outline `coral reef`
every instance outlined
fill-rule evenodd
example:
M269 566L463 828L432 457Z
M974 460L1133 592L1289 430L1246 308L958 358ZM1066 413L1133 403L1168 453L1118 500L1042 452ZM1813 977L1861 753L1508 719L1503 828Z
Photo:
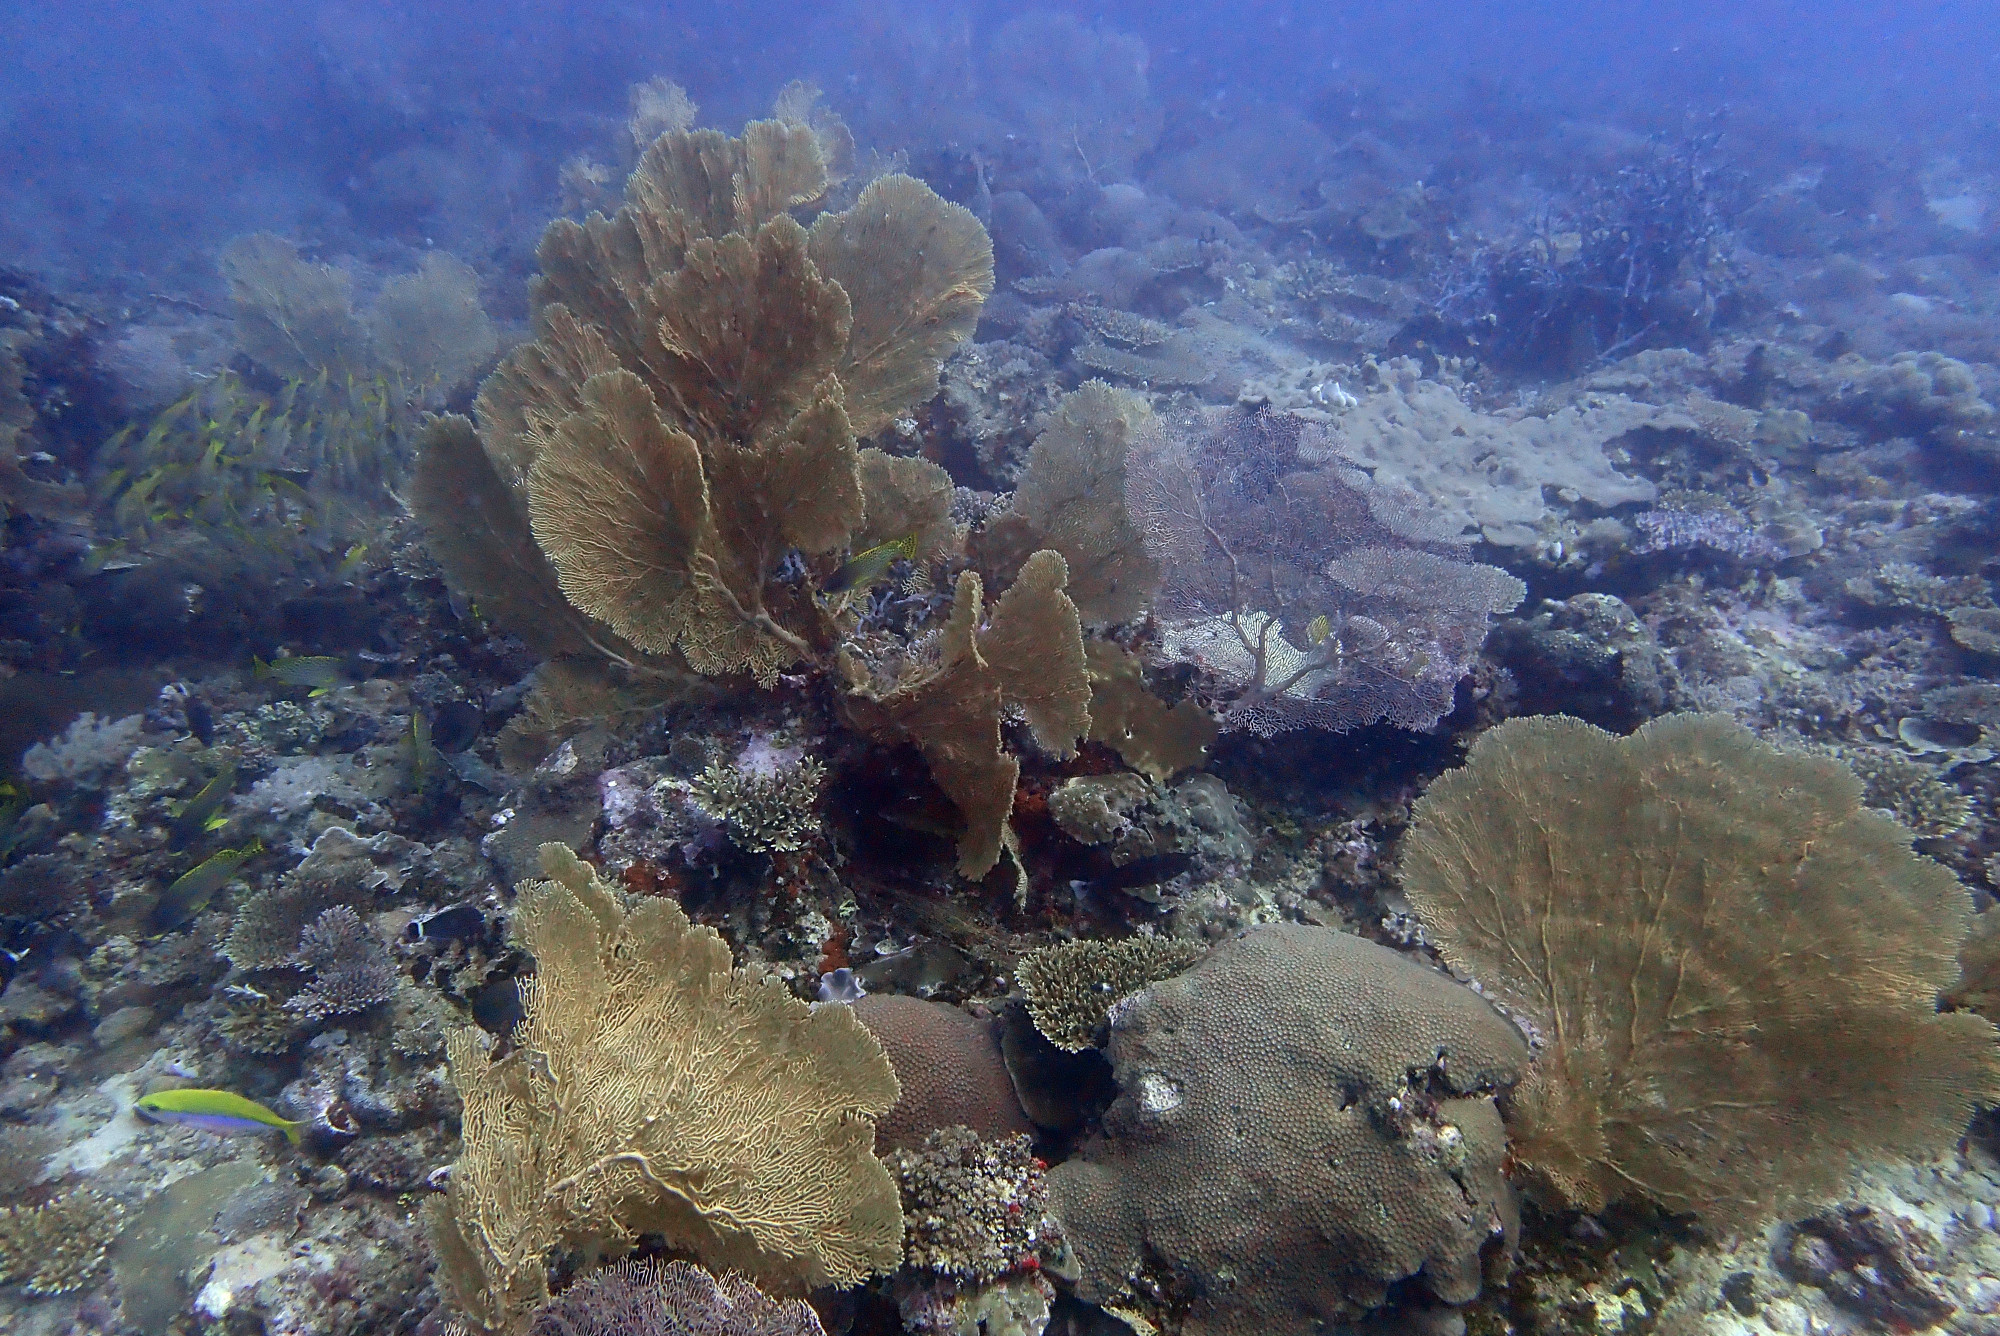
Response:
M1077 1290L1092 1301L1143 1312L1165 1299L1179 1328L1190 1333L1305 1333L1383 1306L1395 1284L1411 1278L1435 1300L1459 1305L1479 1294L1487 1245L1510 1247L1516 1229L1511 1197L1500 1171L1506 1142L1492 1096L1522 1074L1528 1054L1519 1034L1476 995L1412 959L1332 929L1287 924L1263 926L1213 949L1190 971L1139 993L1114 1010L1108 1049L1121 1092L1105 1118L1103 1137L1049 1173L1050 1203L1082 1270Z
M1061 1050L1077 1053L1093 1045L1098 1028L1116 1003L1145 987L1184 971L1198 959L1202 950L1196 943L1155 937L1134 937L1117 941L1079 940L1038 949L1024 957L1017 967L1017 978L1037 1029Z
M803 848L819 828L814 808L825 778L825 769L815 758L779 755L732 763L713 760L691 784L695 804L711 816L726 823L732 843L749 852L789 852Z
M510 1054L495 1060L474 1032L458 1031L449 1040L453 1079L464 1105L464 1142L435 1224L444 1283L458 1312L488 1332L523 1332L547 1297L547 1257L557 1246L618 1251L652 1231L705 1260L786 1288L853 1281L895 1262L902 1229L893 1182L871 1152L875 1120L896 1102L898 1083L880 1047L843 1006L811 1010L754 970L734 971L728 948L712 930L695 928L671 901L653 898L629 906L561 845L543 848L546 879L519 887L514 928L538 969L520 988L522 1016Z
M1856 1155L1927 1152L1954 1140L1976 1101L2000 1088L1992 1025L1972 1014L1936 1014L1935 997L1956 978L1970 900L1946 869L1910 853L1907 830L1861 807L1861 784L1836 761L1781 753L1717 716L1671 715L1622 740L1562 716L1509 721L1481 736L1464 767L1438 779L1419 802L1402 857L1403 886L1447 958L1534 1026L1542 1050L1512 1104L1513 1157L1534 1189L1553 1204L1589 1210L1635 1195L1727 1228L1756 1224L1775 1201L1809 1197L1835 1183Z

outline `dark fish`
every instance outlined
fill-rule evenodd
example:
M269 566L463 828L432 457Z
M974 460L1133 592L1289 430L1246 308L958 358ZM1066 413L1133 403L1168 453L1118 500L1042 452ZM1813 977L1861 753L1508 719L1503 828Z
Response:
M455 700L440 705L432 714L430 725L432 742L439 751L446 753L460 752L472 746L479 738L484 720L484 711L471 701Z
M247 845L238 849L225 849L217 852L185 873L166 889L152 915L152 924L157 931L167 931L191 920L205 908L216 892L233 879L241 865L264 850L260 840L254 839Z
M471 1013L475 1023L490 1034L503 1037L509 1034L524 1016L518 981L512 977L505 977L488 982L471 997Z
M211 708L201 698L190 695L186 699L183 711L192 735L205 746L212 746L214 734L214 720Z
M912 534L903 538L875 546L853 556L832 575L823 587L823 592L830 595L871 587L885 578L897 561L914 561L918 536Z
M486 923L483 911L474 903L466 902L443 908L413 920L404 931L411 940L433 942L456 940L463 941L477 940L484 935Z
M205 833L217 828L224 822L215 814L233 789L237 772L232 764L226 766L175 813L168 827L168 848L178 853Z

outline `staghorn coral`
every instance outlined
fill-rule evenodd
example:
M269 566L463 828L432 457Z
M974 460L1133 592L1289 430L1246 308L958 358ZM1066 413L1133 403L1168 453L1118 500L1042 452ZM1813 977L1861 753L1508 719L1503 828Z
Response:
M1113 642L1092 640L1086 644L1086 662L1092 690L1090 739L1112 747L1127 765L1161 784L1182 770L1203 765L1219 731L1214 716L1190 698L1169 707L1145 687L1142 660Z
M910 659L887 684L878 684L854 655L842 659L851 689L843 707L854 726L883 741L909 741L922 752L937 783L963 814L967 826L958 843L958 872L969 878L984 877L1013 839L1009 823L1020 762L1003 750L999 724L1003 708L1020 708L1039 747L1058 758L1067 758L1090 729L1088 684L1078 612L1064 592L1068 570L1060 554L1043 550L1032 555L988 615L979 575L967 570L958 579L949 622L941 633L936 663ZM1025 874L1020 876L1020 894L1026 895Z
M1159 584L1160 573L1126 505L1126 458L1136 433L1152 414L1139 397L1092 380L1060 400L1032 446L1009 512L992 522L982 536L981 552L989 569L1011 570L1030 552L1044 548L1060 552L1070 567L1069 593L1086 625L1103 626L1129 621L1143 612Z
M1970 899L1947 870L1910 852L1908 830L1861 807L1861 783L1838 761L1778 752L1721 716L1671 715L1621 739L1564 716L1510 720L1480 737L1463 768L1443 775L1420 800L1403 852L1403 884L1448 960L1534 1024L1544 1046L1514 1101L1513 1156L1538 1194L1559 1205L1593 1211L1613 1199L1640 1196L1729 1229L1754 1226L1776 1201L1810 1198L1834 1186L1859 1153L1923 1153L1956 1138L1975 1101L2000 1091L1992 1025L1970 1014L1936 1014L1936 994L1955 979Z
M1969 797L1941 779L1937 768L1886 748L1858 746L1835 749L1835 754L1849 765L1863 783L1865 805L1885 811L1914 834L1923 837L1943 837L1962 829L1973 819L1973 803Z
M360 1014L392 998L399 976L385 944L348 905L338 905L324 911L300 933L296 954L297 962L314 975L304 988L285 1003L286 1010L313 1020Z
M1481 1290L1483 1252L1491 1244L1511 1250L1516 1218L1500 1168L1506 1141L1492 1094L1514 1082L1527 1060L1521 1036L1477 995L1408 957L1331 928L1273 923L1217 946L1188 972L1141 991L1114 1011L1108 1051L1120 1089L1099 1137L1048 1174L1050 1202L1080 1269L1076 1290L1087 1301L1163 1316L1150 1305L1172 1293L1188 1297L1178 1324L1190 1336L1290 1336L1326 1330L1388 1302L1391 1287L1408 1280L1445 1303L1466 1303Z
M1078 940L1035 949L1017 964L1017 977L1038 1031L1065 1052L1079 1052L1092 1046L1097 1029L1115 1003L1149 985L1184 971L1201 956L1201 947L1194 942L1143 936L1114 941Z
M19 1284L31 1294L50 1295L70 1293L87 1287L105 1267L108 1250L123 1228L126 1213L119 1201L88 1187L65 1192L40 1205L0 1207L0 1280Z
M677 1261L622 1262L586 1275L550 1301L533 1317L528 1336L822 1336L823 1329L812 1307L802 1300L773 1300L740 1275L715 1276L698 1265Z
M562 845L541 850L547 879L521 884L514 929L538 967L521 985L522 1016L507 1056L495 1060L474 1030L457 1031L448 1041L453 1079L464 1105L463 1148L435 1222L443 1288L462 1317L488 1332L523 1333L547 1297L547 1258L557 1247L617 1253L645 1233L661 1233L670 1247L784 1289L853 1282L899 1257L901 1222L893 1181L871 1152L875 1120L895 1103L899 1086L882 1049L845 1007L809 1008L757 970L733 970L729 949L712 929L694 927L673 901L652 897L629 905Z
M968 1127L952 1126L930 1133L915 1150L892 1150L883 1158L899 1185L905 1225L904 1264L963 1286L988 1284L1013 1271L1038 1267L1041 1253L1055 1242L1056 1230L1048 1216L1042 1162L1035 1157L1029 1138L1021 1133L986 1142Z
M479 394L477 437L500 487L524 497L528 525L570 603L650 654L680 653L698 673L748 672L768 686L784 666L821 655L833 635L826 611L794 580L782 577L794 552L811 557L840 550L865 520L856 444L935 391L940 358L969 333L991 284L991 247L977 219L906 176L876 178L846 211L822 213L808 233L784 211L823 198L829 177L815 124L777 120L752 123L739 140L708 131L666 133L643 154L616 216L552 223L539 249L544 273L534 290L537 338L509 355ZM463 447L469 428L448 418L433 434L466 471L478 463ZM452 522L450 508L419 505L434 531Z
M1305 727L1344 731L1382 721L1413 729L1428 728L1452 708L1453 692L1485 638L1492 613L1512 609L1524 591L1520 582L1493 567L1467 561L1405 520L1391 497L1352 472L1309 458L1303 420L1283 414L1230 410L1161 421L1142 433L1127 466L1127 501L1165 578L1157 605L1164 658L1200 668L1224 729L1265 735Z

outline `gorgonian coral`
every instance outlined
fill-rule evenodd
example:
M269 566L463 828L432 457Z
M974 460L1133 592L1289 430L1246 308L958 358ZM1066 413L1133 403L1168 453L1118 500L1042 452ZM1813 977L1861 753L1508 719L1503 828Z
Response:
M976 218L907 176L874 180L850 208L802 226L786 211L821 199L829 182L819 140L806 122L762 121L735 140L711 131L667 133L644 154L615 216L553 223L540 246L544 273L535 290L537 339L512 353L480 393L478 438L501 482L524 499L529 529L571 604L649 654L678 654L702 674L748 671L768 684L784 666L822 654L836 633L810 585L779 578L794 553L809 559L841 550L866 520L857 438L873 434L935 390L939 359L969 333L992 282L990 244ZM466 432L448 421L436 429L441 449Z
M1994 1026L1971 1013L1937 1014L1937 995L1957 979L1970 898L1947 869L1910 851L1910 832L1863 806L1860 781L1837 760L1777 751L1722 716L1671 715L1621 739L1566 716L1510 720L1481 736L1464 767L1440 777L1420 800L1402 858L1403 885L1448 960L1533 1024L1543 1048L1514 1099L1512 1154L1534 1189L1557 1205L1593 1211L1614 1199L1640 1196L1730 1229L1755 1225L1772 1204L1832 1188L1857 1154L1934 1151L1960 1134L1974 1102L2000 1091Z

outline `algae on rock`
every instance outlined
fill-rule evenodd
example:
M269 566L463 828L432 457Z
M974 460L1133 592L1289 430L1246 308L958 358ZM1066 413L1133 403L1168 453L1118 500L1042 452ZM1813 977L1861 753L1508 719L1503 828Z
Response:
M823 1284L851 1284L900 1260L902 1225L895 1183L873 1152L874 1120L894 1104L899 1087L882 1049L845 1007L809 1008L759 971L733 968L729 948L712 929L693 926L673 901L650 897L630 904L561 845L542 850L546 879L520 886L515 931L536 960L536 973L521 982L523 1016L506 1057L494 1059L477 1031L461 1030L449 1040L453 1079L465 1106L463 1150L434 1220L443 1287L460 1316L484 1332L518 1335L548 1298L547 1265L554 1249L616 1254L651 1232L717 1270L739 1270L769 1288L795 1293Z

